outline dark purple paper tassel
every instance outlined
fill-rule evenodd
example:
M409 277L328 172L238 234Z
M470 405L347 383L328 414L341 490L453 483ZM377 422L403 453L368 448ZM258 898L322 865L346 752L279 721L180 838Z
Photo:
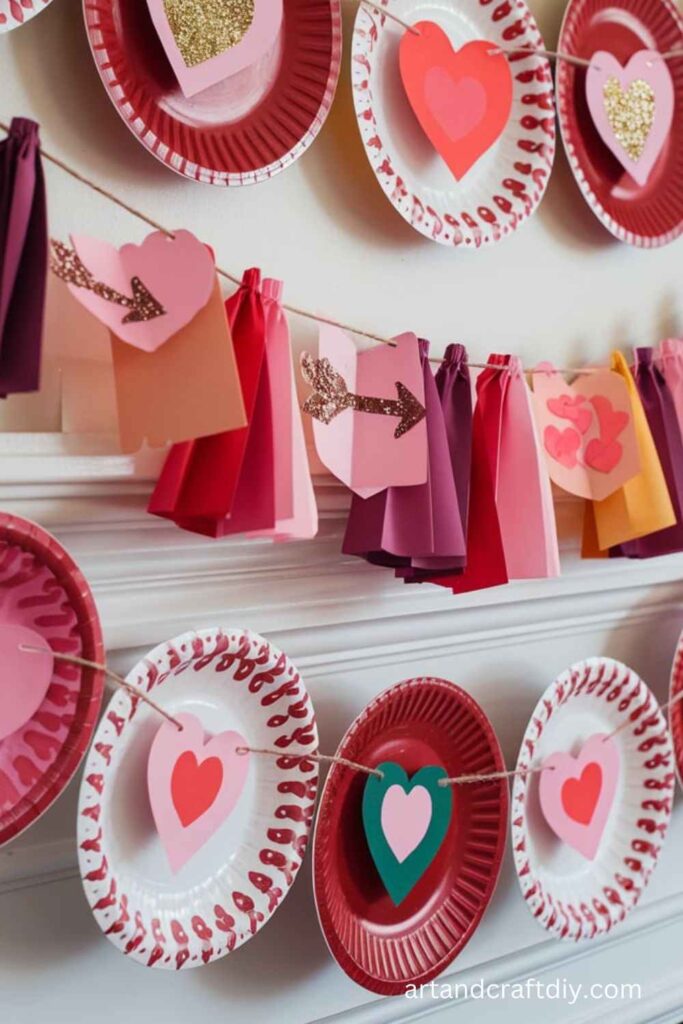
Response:
M676 525L624 544L609 553L613 555L620 554L630 558L644 558L663 555L683 550L683 442L672 395L662 371L655 362L652 348L635 348L636 363L633 372L636 384L662 467L677 520Z
M39 388L42 339L48 258L47 217L44 179L39 146L38 125L28 119L15 118L12 122L9 135L0 145L0 395L34 391Z

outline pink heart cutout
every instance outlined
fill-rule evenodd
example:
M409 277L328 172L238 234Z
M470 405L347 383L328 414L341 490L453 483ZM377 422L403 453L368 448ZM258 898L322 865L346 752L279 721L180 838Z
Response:
M586 75L586 97L590 113L599 135L623 167L640 186L644 186L664 146L672 125L675 101L675 93L670 71L666 62L656 50L642 50L634 53L624 68L613 55L605 51L598 51L593 54ZM625 93L636 80L642 80L650 86L654 95L654 116L641 154L637 159L633 159L617 137L610 121L605 105L604 88L610 79L616 79Z
M482 122L487 110L487 94L482 82L472 77L465 77L454 81L447 69L441 66L433 66L426 72L424 84L425 100L433 115L453 142L460 140L472 132Z
M544 760L539 785L539 796L542 812L549 826L558 837L589 860L593 860L597 854L615 797L619 778L620 754L616 741L603 734L596 734L588 739L577 758L562 752L554 753Z
M29 628L3 623L0 627L0 663L2 667L2 678L0 682L0 741L12 735L31 719L41 706L52 679L54 660L50 647L41 635ZM21 651L22 646L39 647L43 653Z
M184 96L189 98L255 64L274 46L283 21L283 0L255 0L252 23L239 42L220 53L192 66L187 65L176 40L167 16L165 0L147 0L150 13L158 35Z
M127 297L132 297L131 279L137 277L151 295L164 308L164 313L149 320L125 323L129 309L104 298L85 288L69 283L69 290L76 299L120 339L146 352L153 352L194 319L198 312L206 306L213 292L216 276L214 261L210 250L189 231L177 230L172 240L160 232L150 233L141 245L127 244L118 249L104 241L84 236L72 236L72 244L79 258L96 281L104 284Z
M210 839L236 807L245 785L250 759L249 754L238 754L237 749L246 745L244 738L235 730L220 733L207 741L201 721L193 714L183 713L175 716L183 726L182 732L172 722L165 722L157 732L150 749L147 772L148 791L155 824L166 853L172 871L175 875Z
M432 800L428 790L423 786L416 786L407 793L400 785L396 784L388 788L384 797L381 810L381 826L388 844L398 862L402 863L421 843L428 831L432 816Z
M545 427L544 436L544 442L546 450L551 457L562 465L570 469L577 465L577 453L581 443L581 438L578 432L570 427L561 431L553 425Z
M590 427L592 418L592 413L585 405L586 400L584 395L576 395L572 396L564 394L557 397L549 399L547 403L549 411L559 418L570 420L577 428L584 435Z

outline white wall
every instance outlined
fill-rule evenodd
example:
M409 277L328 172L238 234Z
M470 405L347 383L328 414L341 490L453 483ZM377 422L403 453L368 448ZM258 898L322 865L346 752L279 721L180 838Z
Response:
M318 541L275 549L265 542L213 542L191 537L143 513L151 470L145 461L67 453L58 438L0 437L0 507L34 518L53 530L71 550L94 585L112 663L120 670L132 664L138 653L186 628L218 623L251 626L284 647L304 672L321 722L322 749L331 750L355 713L382 688L412 674L440 674L469 688L492 718L511 764L535 699L558 671L587 654L621 657L639 670L662 698L683 612L683 556L647 563L581 563L576 545L578 507L569 499L558 504L565 574L559 581L522 584L457 600L431 587L403 587L384 572L338 556L347 497L327 478L318 478L317 494L325 516ZM603 356L611 345L652 344L676 329L681 246L645 253L612 242L585 207L561 153L540 211L517 235L481 253L453 252L421 239L389 206L366 164L354 121L346 67L334 112L313 150L284 175L251 189L223 191L192 185L160 166L126 131L102 90L87 48L78 0L55 0L49 9L24 28L0 39L0 121L21 113L41 121L44 146L171 228L188 227L216 249L220 264L235 273L252 264L284 279L290 301L389 336L410 328L433 340L437 353L452 339L466 342L475 361L496 349L518 352L527 363L548 356L563 364ZM352 984L330 960L314 916L308 871L268 927L233 958L177 977L128 964L97 931L75 878L74 797L71 792L24 838L0 853L0 1011L6 1020L26 1024L47 1008L55 1024L94 1015L103 1023L143 1018L171 1024L212 1012L245 1020L312 1021L342 1013L345 1023L403 1020L427 1007L402 1000L377 1000ZM643 906L613 938L590 947L571 948L546 938L523 906L509 856L492 907L452 972L494 980L528 976L643 983L643 1000L625 1007L593 1003L552 1007L552 1017L566 1022L618 1016L620 1021L679 1020L683 994L680 973L683 821L678 816ZM142 238L141 225L48 167L51 230L58 238L80 229L120 242ZM441 1006L446 1020L546 1021L551 1017L547 1003ZM562 5L536 0L533 6L549 46L556 41ZM55 416L54 402L27 419L13 421L24 429L49 429ZM294 320L298 347L315 340L312 325ZM356 3L345 0L349 27ZM11 425L16 403L4 412Z

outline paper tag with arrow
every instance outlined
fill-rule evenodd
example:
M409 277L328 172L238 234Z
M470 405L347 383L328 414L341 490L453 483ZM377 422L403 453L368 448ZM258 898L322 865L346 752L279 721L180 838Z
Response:
M427 411L410 390L399 381L395 382L397 398L391 399L355 394L349 391L343 376L337 372L327 358L316 359L308 353L303 353L301 359L302 376L315 392L303 404L304 411L326 425L347 408L358 412L395 417L399 419L393 436L398 440L407 433L425 417Z

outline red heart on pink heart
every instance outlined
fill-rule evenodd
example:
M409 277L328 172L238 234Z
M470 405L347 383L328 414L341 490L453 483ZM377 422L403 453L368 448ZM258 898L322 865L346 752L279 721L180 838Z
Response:
M600 473L609 473L618 465L623 453L623 446L616 440L605 442L598 438L594 438L587 444L584 455L586 465Z
M602 788L602 770L598 762L590 762L583 770L578 778L567 779L562 786L562 804L566 813L572 820L587 826L593 818L599 799Z
M187 827L208 811L214 802L220 790L223 779L223 765L218 757L210 757L200 763L193 751L186 751L176 760L171 779L171 790L173 803L183 827Z
M454 51L448 36L439 26L429 21L420 21L402 36L399 53L400 73L409 102L422 128L434 147L448 165L456 179L461 180L474 164L498 139L507 125L512 107L513 81L507 58L491 42L484 40L473 41Z
M577 453L581 444L581 438L578 432L573 428L567 428L561 431L551 424L544 430L544 444L551 457L564 466L570 469L577 465Z

